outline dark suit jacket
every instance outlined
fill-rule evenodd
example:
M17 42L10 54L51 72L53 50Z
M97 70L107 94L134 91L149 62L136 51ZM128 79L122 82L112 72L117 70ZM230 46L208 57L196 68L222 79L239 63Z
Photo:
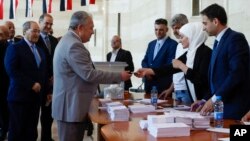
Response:
M55 49L57 44L58 44L58 40L53 36L49 35L49 38L51 46L51 54L50 54L48 49L41 35L40 36L38 42L35 44L44 50L46 56L47 64L47 68L49 71L49 77L53 76L53 58Z
M194 60L193 69L189 68L185 76L187 80L188 78L194 85L194 87L197 99L199 100L204 99L209 99L211 95L210 94L208 79L208 74L209 66L212 50L204 44L203 44L197 49ZM172 64L159 68L157 68L153 69L156 75L155 77L162 77L162 75L171 75L173 74L182 71L179 69L174 69L172 65ZM184 63L186 63L187 58L186 57L187 52L186 52L177 59L181 61Z
M46 84L46 88L48 88L48 89L44 91L42 99L42 104L45 104L47 99L47 94L52 94L53 88L53 87L50 82L49 79L50 81L50 79L53 75L53 58L55 49L58 42L58 40L54 37L50 35L48 36L50 41L51 47L51 53L49 53L49 51L41 35L40 36L38 42L35 44L39 47L44 51L46 58L47 64L46 68L47 70L46 79L47 77Z
M8 97L7 98L10 103L11 101L18 102L36 102L34 101L40 102L40 94L35 93L32 89L32 85L33 86L35 82L39 82L42 88L41 92L43 90L44 86L46 69L45 68L46 65L45 56L42 49L38 48L37 49L41 58L41 63L39 69L37 66L35 58L30 48L24 39L21 40L21 41L8 47L6 53L4 62L7 73L10 78L10 84L9 88Z
M157 42L157 40L154 40L149 43L148 46L146 53L143 60L142 59L142 64L141 64L143 68L157 68L166 65L171 64L173 58L174 60L175 56L175 53L177 45L177 42L172 39L169 37L168 37L159 51L155 58L153 60L154 53L154 49ZM172 81L172 76L166 76L150 81L145 80L145 87L146 93L150 93L152 86L156 86L158 90L159 93L166 89L171 85Z
M222 101L224 102L224 118L239 119L249 110L250 106L250 101L249 103L250 95L250 81L249 77L250 73L249 66L250 65L249 58L249 46L243 34L232 30L229 28L224 34L218 44L215 55L211 59L211 63L209 72L209 76L210 84L213 84L214 90L212 93L222 97Z
M9 45L14 44L20 41L22 39L15 37L11 40L14 42L8 41L8 46L11 46Z
M1 100L5 100L6 102L6 98L9 84L9 78L6 72L4 65L4 57L8 46L8 42L7 41L5 42L1 42L0 45L0 69L1 67L0 74L0 79L1 83L0 88L0 98Z
M125 66L125 70L128 71L133 72L134 70L134 66L132 56L130 52L130 51L125 50L121 48L120 48L117 54L115 61L118 62L125 62L129 65L126 67ZM131 87L132 87L132 83L130 79L126 81L125 80L125 84L124 89L127 90ZM106 58L109 63L110 61L110 59L112 54L110 51L107 55L107 58Z

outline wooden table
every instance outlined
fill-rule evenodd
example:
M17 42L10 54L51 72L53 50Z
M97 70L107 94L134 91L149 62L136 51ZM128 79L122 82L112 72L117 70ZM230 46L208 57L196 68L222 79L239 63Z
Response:
M137 120L132 120L134 121L126 122L112 123L104 126L101 128L101 132L105 140L106 141L167 141L217 141L219 137L220 138L225 137L229 137L229 134L223 133L210 132L206 130L191 130L191 132L190 136L182 137L176 137L160 138L156 138L149 134L150 133L146 130L142 130L139 125L139 121ZM229 125L234 124L240 124L239 121L229 120L225 120L224 123L224 127L229 129Z
M112 123L118 123L121 121L111 121L110 117L106 110L99 110L99 108L98 108L100 104L99 100L96 98L95 97L92 101L90 108L89 115L92 121L93 122L97 123L97 137L98 141L102 141L104 140L101 134L101 127L107 124ZM153 113L139 114L134 114L130 113L130 120L137 119L146 119L147 115L149 114L153 115L154 114L162 114L164 113L160 113L152 112ZM125 100L123 101L122 101L125 106L132 105L133 103L133 101L129 101ZM169 101L170 103L173 101Z

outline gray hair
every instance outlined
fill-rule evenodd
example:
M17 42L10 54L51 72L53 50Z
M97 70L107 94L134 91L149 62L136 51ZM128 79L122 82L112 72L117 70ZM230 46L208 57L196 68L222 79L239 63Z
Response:
M172 27L177 24L180 24L181 26L186 24L187 22L188 24L188 20L186 15L182 14L178 14L174 15L174 16L171 20L171 27Z
M73 14L70 21L69 29L75 30L77 27L77 26L81 25L85 25L87 22L87 21L91 16L90 14L84 11L78 11L74 13Z
M32 22L33 23L37 23L33 21L26 21L23 25L23 35L25 35L27 30L29 30L31 27Z
M43 21L45 17L49 17L53 19L53 18L50 14L46 13L42 14L39 18L39 23Z

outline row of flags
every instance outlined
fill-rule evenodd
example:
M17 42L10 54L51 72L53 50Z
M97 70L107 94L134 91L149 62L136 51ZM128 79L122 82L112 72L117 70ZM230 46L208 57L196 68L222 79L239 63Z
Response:
M9 15L9 19L14 19L16 15L16 10L18 6L19 0L10 0L10 6ZM54 0L43 0L42 3L42 9L43 13L51 13L52 11L52 1ZM60 11L65 11L66 9L68 10L72 10L72 0L60 0ZM26 0L26 6L25 17L33 17L32 7L33 7L34 0ZM4 17L4 0L0 0L0 19L3 19ZM86 0L80 0L81 6L86 6ZM89 4L95 4L95 0L89 0Z

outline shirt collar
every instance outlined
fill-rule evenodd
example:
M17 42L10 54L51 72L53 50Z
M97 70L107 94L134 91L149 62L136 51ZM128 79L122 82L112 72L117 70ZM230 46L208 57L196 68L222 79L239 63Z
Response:
M167 34L165 37L161 39L157 39L157 43L158 43L162 46L168 37Z
M228 28L227 26L226 28L224 28L216 37L216 39L219 43L221 39L224 34Z
M120 49L119 47L118 49L112 50L112 53L117 54Z
M49 35L42 32L40 32L40 34L44 40L46 36L47 36Z
M24 37L25 42L27 43L30 48L33 44Z

